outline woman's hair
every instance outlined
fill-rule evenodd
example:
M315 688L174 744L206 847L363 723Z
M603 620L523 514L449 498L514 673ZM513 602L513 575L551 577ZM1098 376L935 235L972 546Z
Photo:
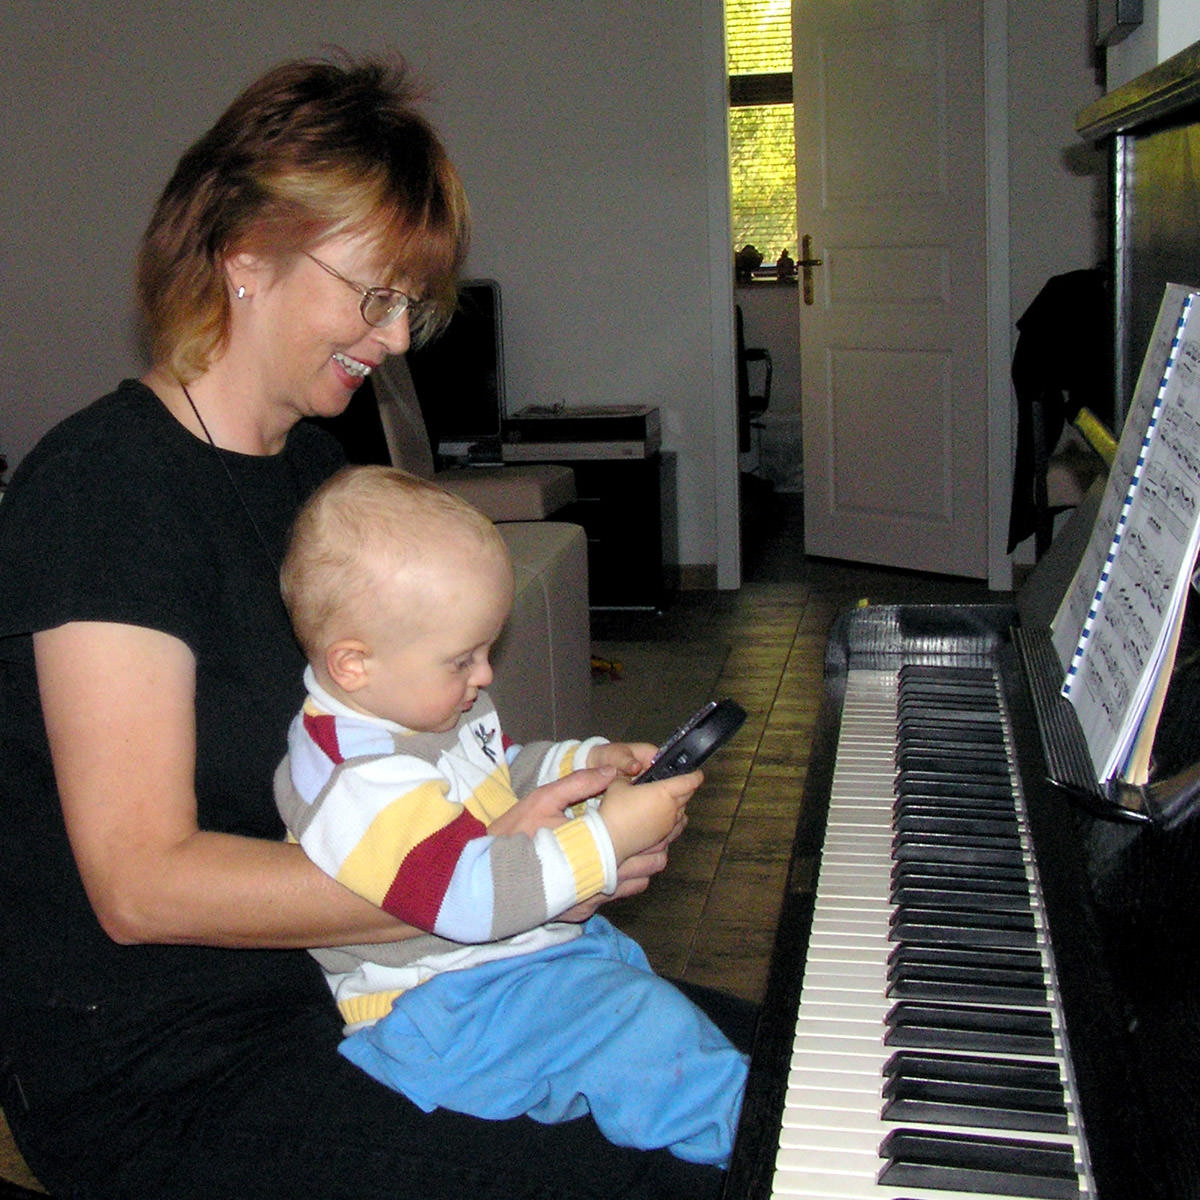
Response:
M422 571L437 567L442 551L464 549L477 559L510 562L507 546L494 525L480 510L430 481L395 468L379 466L345 467L319 487L303 506L294 523L281 570L281 591L298 640L311 662L336 638L362 632L367 623L378 616L380 584L400 570L413 572L415 586L422 586Z
M334 235L362 235L391 267L392 277L377 282L418 287L422 301L411 319L414 345L426 340L450 319L456 302L455 282L469 243L469 212L461 182L435 132L414 106L418 98L400 61L340 58L284 62L253 83L182 158L158 201L142 241L137 268L137 294L153 360L186 384L203 372L228 338L230 311L224 259L241 252L282 260Z

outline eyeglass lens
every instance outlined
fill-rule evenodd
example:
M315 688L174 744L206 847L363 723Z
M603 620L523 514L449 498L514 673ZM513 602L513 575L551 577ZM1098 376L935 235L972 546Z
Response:
M361 305L361 312L365 321L375 327L379 327L391 323L408 308L410 301L404 293L390 289L371 289L364 294Z

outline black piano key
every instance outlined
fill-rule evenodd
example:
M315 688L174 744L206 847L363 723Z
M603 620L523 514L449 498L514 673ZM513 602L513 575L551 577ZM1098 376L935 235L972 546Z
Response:
M884 1120L1041 1133L1068 1133L1069 1126L1065 1096L1057 1066L1029 1065L1015 1060L919 1055L901 1050L885 1065L882 1116Z
M952 884L939 888L918 887L899 881L891 889L890 901L900 910L942 909L957 912L983 912L1028 913L1032 911L1029 896L1016 892L1007 892L1002 889L960 888Z
M918 717L908 712L896 725L895 752L899 754L909 750L936 754L958 749L968 753L988 753L1008 758L1010 753L1009 743L1003 734L1003 728L989 723L976 723L960 728L951 721L930 719L926 713Z
M1024 857L1020 850L1009 845L989 844L967 844L962 840L938 839L927 836L913 838L906 835L893 840L892 856L895 861L931 865L940 863L956 865L960 871L970 871L984 867L1023 867Z
M953 668L938 664L911 662L902 665L898 674L902 686L907 682L911 687L926 683L934 683L949 679L960 680L967 684L985 681L994 681L995 677L994 670L989 666L955 665Z
M931 674L925 677L901 675L899 681L901 694L912 695L926 695L932 697L943 695L954 697L961 695L983 694L994 696L996 691L994 678L983 674L976 676L963 675L959 676L937 675Z
M998 715L998 706L994 689L975 690L965 689L960 692L921 692L909 689L899 694L898 707L907 713L911 713L916 720L928 719L937 720L955 719L961 710L977 711L981 710Z
M992 707L974 707L967 704L943 707L931 714L919 700L902 699L898 705L898 717L901 727L911 716L916 728L931 728L938 722L960 726L1000 730L1002 726L1001 714Z
M933 888L917 887L901 882L892 887L890 900L899 909L948 909L959 912L975 911L1031 912L1029 898L1019 893L1006 892L1001 889L960 889L956 887Z
M919 1187L1037 1198L1041 1200L1075 1200L1080 1194L1073 1150L1068 1146L1026 1140L896 1129L887 1134L880 1146L880 1156L886 1160L877 1181L890 1187Z
M893 863L891 869L891 879L896 882L911 880L919 884L951 886L962 881L965 875L982 883L1002 887L1019 886L1021 890L1028 892L1028 876L1023 862L1010 865L998 864L966 873L956 861L934 861L926 862L902 860Z
M913 970L903 969L886 985L885 994L891 1000L937 1001L988 1004L1028 1005L1046 1003L1046 991L1044 987L1024 981L1007 981L1002 974L971 976L933 970Z
M896 751L908 746L938 749L946 746L991 747L1003 751L1007 744L1001 729L990 723L982 724L977 723L966 726L950 721L918 720L907 718L897 724Z
M979 751L939 752L909 750L898 754L896 760L901 773L901 778L926 776L939 779L961 777L1002 779L1010 785L1011 769L1007 756L1001 753L980 749Z
M1047 1004L1047 985L1038 952L1006 949L973 950L948 947L901 944L894 948L888 959L886 993L890 999L923 1000L941 1000L953 1002L1028 1006Z
M998 818L986 815L960 816L898 809L892 825L896 831L919 834L925 832L955 836L962 835L1008 840L1020 844L1019 826L1015 818Z
M900 966L890 977L885 987L888 999L1010 1005L1034 1005L1047 1003L1047 993L1043 981L1007 972L978 969Z
M1033 914L961 912L946 910L919 909L911 912L901 911L892 914L889 920L889 937L894 941L910 941L932 944L1033 948L1038 944L1039 932Z
M894 757L898 766L908 762L914 763L926 757L951 758L954 763L969 762L975 759L982 759L1009 762L1003 739L959 738L947 731L936 735L923 735L915 732L898 737Z
M910 678L900 680L899 694L911 697L926 697L932 704L941 701L955 701L961 697L990 699L995 704L996 688L994 679L961 677L952 679L946 678L921 680Z
M1022 843L1018 832L1011 832L1006 835L1000 831L991 831L985 834L973 834L968 830L952 825L946 830L930 829L898 830L893 841L917 845L924 843L932 846L946 844L956 845L968 849L974 847L982 849L1013 848L1020 849Z
M912 794L898 798L894 801L893 810L895 817L906 815L929 817L942 816L952 818L1007 820L1014 818L1014 810L1011 799L966 796L954 797L931 797L921 794Z
M910 871L894 873L891 879L891 895L894 903L906 902L926 894L932 904L940 897L951 895L956 897L956 902L968 907L971 895L978 896L980 905L1011 905L1019 901L1029 904L1029 891L1021 878L956 876L944 877Z
M982 1051L995 1054L1024 1054L1051 1057L1056 1053L1052 1020L1048 1011L945 1003L921 1003L902 1000L893 1005L885 1019L885 1044L899 1048L969 1051Z
M947 725L956 721L960 710L964 707L955 696L940 695L933 697L923 697L909 693L898 698L897 707L900 723L917 727L931 727ZM997 703L994 696L989 699L983 698L984 707L990 708L993 714L998 715ZM968 698L968 706L976 707L969 702L980 697ZM993 721L987 724L997 724Z
M1033 950L989 948L980 950L910 943L893 947L889 952L887 963L889 969L905 963L976 968L994 967L1008 971L1024 971L1040 975L1044 974L1040 951Z
M981 779L977 780L934 776L927 774L912 774L897 779L896 792L898 797L921 795L931 799L942 797L951 799L976 797L993 800L1011 800L1011 784L1007 781Z
M1006 757L998 752L906 750L894 758L903 793L911 792L923 779L945 780L962 779L988 780L1008 791L1012 790L1012 770Z
M980 695L994 699L996 692L995 680L984 675L973 677L964 675L952 677L948 676L937 677L931 676L924 678L909 676L900 678L900 694L911 696L925 696L935 701L939 696L954 699L961 696L975 696Z
M1025 1086L1039 1090L1048 1089L1057 1092L1061 1100L1063 1091L1061 1077L1057 1062L1037 1062L1018 1058L945 1053L931 1054L900 1049L892 1055L881 1070L886 1079L906 1075L917 1077L983 1082L1002 1082L1014 1086ZM1061 1104L1065 1112L1065 1099Z

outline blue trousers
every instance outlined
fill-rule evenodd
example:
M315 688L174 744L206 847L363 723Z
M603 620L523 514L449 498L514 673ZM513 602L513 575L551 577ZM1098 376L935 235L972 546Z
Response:
M402 995L386 1018L345 1038L340 1048L345 1057L428 1112L440 1107L480 1117L505 1120L523 1113L548 1125L590 1114L610 1142L640 1149L666 1148L687 1162L726 1165L736 1133L748 1063L701 1010L669 983L653 973L640 947L599 915L586 922L581 937L536 953L439 975Z

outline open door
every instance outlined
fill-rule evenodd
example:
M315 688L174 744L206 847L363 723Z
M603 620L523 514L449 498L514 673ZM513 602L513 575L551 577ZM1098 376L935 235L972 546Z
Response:
M988 575L988 383L984 14L981 0L940 0L905 6L888 0L794 0L793 48L799 218L805 286L812 298L801 306L806 549L810 554L972 577Z

